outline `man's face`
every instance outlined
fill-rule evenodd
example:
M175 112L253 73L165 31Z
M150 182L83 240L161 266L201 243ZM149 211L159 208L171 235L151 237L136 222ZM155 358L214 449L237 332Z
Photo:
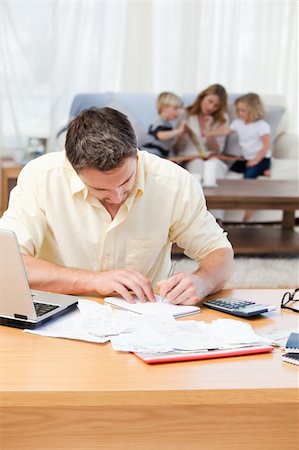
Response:
M87 168L81 169L78 175L88 189L88 191L104 204L112 206L115 205L121 206L127 199L135 183L137 170L137 158L130 157L126 159L122 166L119 167L110 171L100 171L94 168Z

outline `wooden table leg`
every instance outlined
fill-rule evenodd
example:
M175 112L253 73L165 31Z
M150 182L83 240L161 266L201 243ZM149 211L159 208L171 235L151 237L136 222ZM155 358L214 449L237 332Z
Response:
M293 229L295 225L295 211L288 211L284 210L283 212L282 227L283 229L288 230L293 230Z

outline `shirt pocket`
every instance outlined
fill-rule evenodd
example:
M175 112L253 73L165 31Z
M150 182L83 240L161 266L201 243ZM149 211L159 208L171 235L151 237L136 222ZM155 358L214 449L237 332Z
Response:
M134 268L142 273L147 276L153 266L159 262L161 254L166 243L165 239L160 238L158 239L144 240L132 239L128 239L127 243L126 260L126 265Z

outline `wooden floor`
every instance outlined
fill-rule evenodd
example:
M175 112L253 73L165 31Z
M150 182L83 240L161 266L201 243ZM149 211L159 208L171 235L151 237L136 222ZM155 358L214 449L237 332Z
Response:
M234 225L230 224L230 225L223 224L223 229L228 233L228 237L233 246L234 252L237 255L262 255L266 254L271 255L282 255L286 254L293 255L299 254L299 234L291 230L282 230L280 223L273 225L269 224L257 225L252 224L245 227L244 225L235 223ZM172 249L172 254L175 255L184 254L183 250L175 244Z
M224 227L228 234L228 237L232 244L236 255L237 254L295 254L299 254L299 234L291 230L284 230L280 227L247 227L247 228L228 226L229 227Z

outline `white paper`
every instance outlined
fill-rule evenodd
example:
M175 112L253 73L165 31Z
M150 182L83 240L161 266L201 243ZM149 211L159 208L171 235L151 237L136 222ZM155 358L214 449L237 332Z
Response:
M223 346L227 346L247 344L252 344L259 343L264 340L255 333L251 325L247 323L231 319L216 319L211 324L211 331L216 338L221 341Z
M152 353L175 351L200 351L218 349L224 349L237 348L255 345L265 343L262 337L257 335L249 324L235 320L225 319L220 319L216 320L211 323L206 323L202 321L160 322L159 320L151 323L147 321L147 316L143 316L143 323L139 322L137 327L130 333L117 336L111 336L112 348L119 351L145 352Z
M143 303L135 297L135 303L129 303L121 297L107 297L104 301L109 304L140 314L146 315L151 314L169 313L175 317L183 316L200 312L200 308L196 306L176 305L170 303L162 300L161 296L155 294L156 302L147 302Z
M145 325L143 321L143 316L127 311L113 309L109 306L100 304L96 302L83 299L78 299L78 308L62 316L49 321L32 330L24 330L24 332L51 337L74 339L82 340L99 343L109 342L110 336L121 334L129 333L135 330L141 330ZM149 324L159 322L164 323L176 321L170 314L162 314L157 316L146 316L146 320Z
M92 342L103 343L111 340L113 350L139 352L145 353L205 351L215 349L223 349L254 345L266 341L255 333L250 324L236 320L226 319L219 319L209 323L195 320L181 321L176 321L172 314L158 311L158 314L137 314L122 310L113 309L109 306L100 304L94 301L79 299L77 309L50 321L33 330L23 330L27 332L47 336L83 340ZM150 308L151 312L156 309Z
M78 299L78 308L62 316L45 323L33 330L23 330L26 332L46 336L83 340L92 342L103 343L109 341L109 336L115 334L132 330L132 323L137 315L123 311L116 314L111 307L102 305L96 302L83 299Z
M26 329L23 331L25 332L44 336L53 337L64 338L81 340L99 343L103 343L109 341L109 338L105 337L94 336L81 326L81 315L79 309L76 309L60 317L58 317L47 322L32 330Z

